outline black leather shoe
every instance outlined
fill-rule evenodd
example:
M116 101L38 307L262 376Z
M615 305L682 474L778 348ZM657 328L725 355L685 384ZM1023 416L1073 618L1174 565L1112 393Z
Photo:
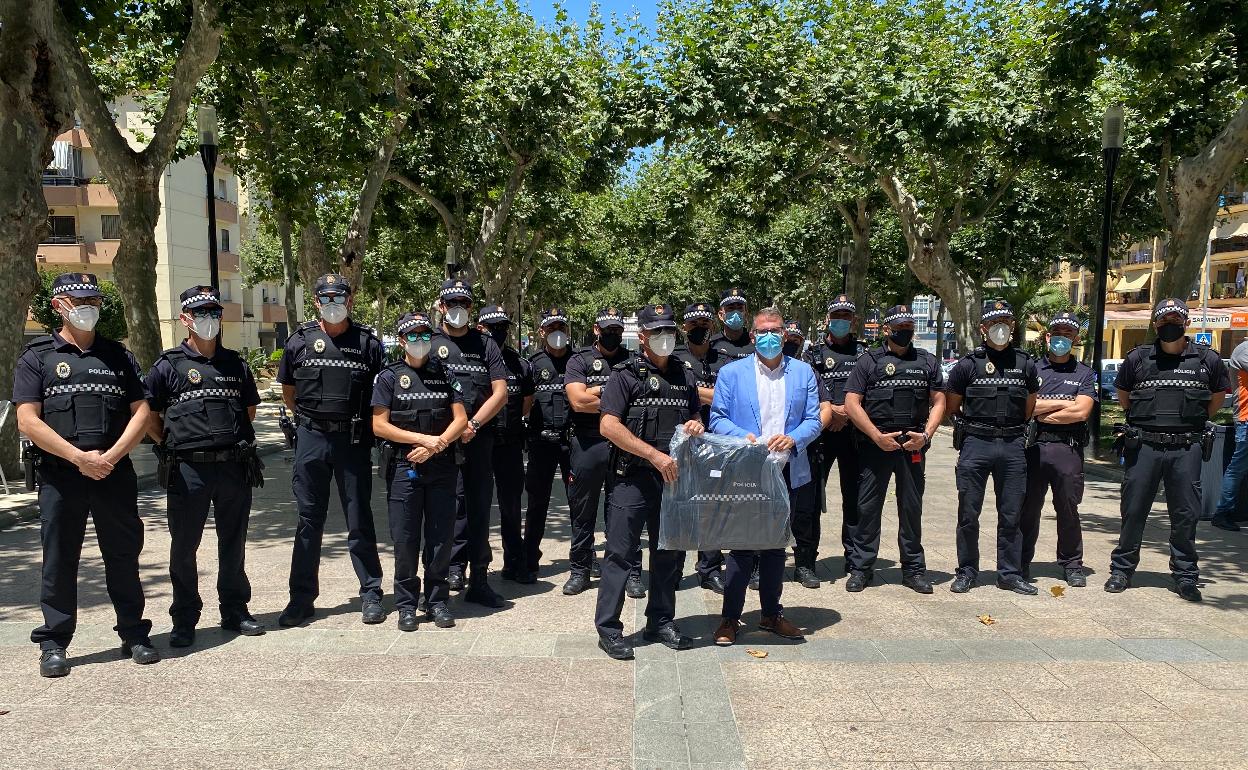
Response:
M1068 585L1072 587L1085 587L1087 583L1086 577L1082 569L1069 569L1065 571L1065 579Z
M657 629L646 628L643 632L643 640L660 643L673 650L685 650L691 646L691 639L680 634L679 629L673 624L669 624Z
M516 581L517 571L514 567L504 567L500 572L500 576L502 580L511 581Z
M795 567L794 577L794 581L809 589L816 589L820 587L821 582L812 568L804 566Z
M465 587L465 580L463 570L453 566L448 572L448 589L451 591L462 591Z
M717 594L723 595L725 588L721 574L718 570L700 578L700 586L701 588L710 590Z
M418 619L416 610L409 607L399 608L397 625L399 630L405 632L412 632L417 630L418 626Z
M950 587L951 592L960 594L969 592L975 583L974 579L967 575L957 574Z
M1036 587L1022 578L1021 576L1016 575L1003 578L999 577L996 582L998 589L1010 591L1022 595L1035 595L1039 592Z
M630 574L626 583L626 594L629 598L636 599L641 599L646 597L646 589L639 575Z
M600 579L602 574L601 564L597 559L594 559L591 564L589 575L590 579Z
M1216 528L1227 531L1238 532L1242 529L1238 524L1227 519L1216 516L1211 521L1211 525Z
M1104 586L1105 591L1111 593L1121 593L1130 586L1130 579L1122 573L1116 572L1112 572Z
M248 615L248 616L226 619L222 621L221 626L223 629L236 632L244 636L257 636L264 635L267 629L264 624L260 622Z
M122 657L130 657L136 664L143 665L153 664L161 660L160 653L149 644L135 644L123 643L121 649Z
M441 628L450 628L455 626L455 620L453 615L444 603L438 603L428 610L427 617L433 621L436 627Z
M1202 601L1202 595L1195 581L1188 580L1184 580L1177 583L1177 593L1183 599L1190 602L1198 602Z
M578 595L584 592L589 586L589 577L583 573L575 572L570 575L562 589L562 594L571 596Z
M920 594L932 594L934 589L931 582L924 573L912 573L903 576L902 585Z
M485 579L474 580L463 595L464 601L469 602L491 608L502 608L505 603L503 597L495 592Z
M72 670L67 659L67 654L64 648L55 648L41 651L39 667L40 676L47 678L56 678L65 676Z
M629 660L633 659L634 655L633 647L621 636L604 636L600 635L598 646L611 658L617 660Z
M527 585L535 584L537 582L538 572L534 570L525 569L518 572L515 578L515 581L520 584Z
M847 592L860 592L864 590L869 581L867 577L864 573L857 571L851 571L845 583L845 588Z
M175 625L172 630L169 637L169 643L171 647L178 648L185 648L193 645L195 638L195 626L179 626Z
M279 617L278 622L281 627L293 627L301 625L304 621L311 619L315 613L314 607L300 607L292 605L288 605L283 611Z
M749 586L750 590L758 591L760 578L758 568L755 567L751 575Z
M387 614L380 600L374 599L365 599L362 604L361 619L363 623L371 625L382 623L386 618Z

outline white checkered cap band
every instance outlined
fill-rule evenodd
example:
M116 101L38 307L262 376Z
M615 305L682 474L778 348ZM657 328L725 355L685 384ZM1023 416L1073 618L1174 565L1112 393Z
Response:
M208 301L215 304L219 304L218 298L210 294L201 293L188 298L181 303L181 307L185 309L192 304L203 301Z
M558 323L569 323L568 318L563 315L554 315L543 318L540 325L544 327L551 324Z
M985 321L991 320L1000 317L1013 317L1013 313L1011 309L1002 307L1004 308L993 308L986 311L982 315L982 320Z
M714 316L709 310L695 310L684 313L682 317L682 321L689 321L704 318L713 320Z
M72 284L68 284L56 287L55 291L57 294L70 291L84 290L99 291L101 290L97 284L85 283L76 283Z
M1177 313L1185 319L1189 317L1189 312L1187 308L1176 303L1173 305L1161 304L1155 308L1153 315L1153 319L1158 319L1170 313Z
M427 318L423 319L419 318L413 318L403 322L397 326L396 331L398 334L402 334L412 328L419 326L423 326L432 329L432 325Z
M901 320L914 322L914 315L910 313L896 313L891 315L885 316L881 319L881 324L889 324L895 321Z
M459 296L469 298L472 296L471 291L467 286L452 286L440 290L439 295L440 298L444 298L450 296Z
M1080 329L1080 325L1076 319L1064 316L1060 316L1052 319L1049 323L1049 329L1058 326L1065 326L1073 329L1077 331Z
M222 398L241 399L241 391L234 389L208 388L184 392L175 400L175 404L194 399L205 398Z
M501 311L496 311L479 316L478 321L480 323L489 323L497 321L505 321L510 322L505 313Z
M857 309L853 302L846 300L841 301L834 301L830 303L827 308L827 312L831 313L832 312L843 310L856 313Z

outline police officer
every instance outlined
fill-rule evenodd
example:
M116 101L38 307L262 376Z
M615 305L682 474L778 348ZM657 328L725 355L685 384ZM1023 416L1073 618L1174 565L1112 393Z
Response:
M71 273L58 276L51 285L51 306L64 319L60 329L27 345L16 363L12 399L16 407L18 429L35 444L27 461L37 466L43 561L40 601L44 624L32 632L30 640L40 646L40 674L45 677L65 676L71 671L65 652L76 630L78 570L88 515L92 516L104 562L108 592L116 611L122 654L141 664L155 663L161 658L148 639L152 623L143 617L144 599L137 568L145 531L137 512L137 478L128 454L142 439L150 411L136 360L122 344L95 334L103 297L94 274Z
M248 613L252 589L245 572L245 548L252 497L252 486L259 483L253 421L260 398L251 371L238 354L218 342L223 310L217 290L210 286L193 286L182 293L180 320L190 333L180 346L164 351L146 377L150 409L148 433L163 450L169 467L167 490L167 518L171 538L170 575L173 590L171 647L191 647L203 605L199 592L196 555L211 505L214 513L219 565L217 586L222 627L250 637L263 634L266 628Z
M1082 562L1083 548L1078 507L1083 498L1084 460L1083 450L1089 438L1087 421L1098 397L1096 381L1091 368L1074 358L1071 351L1080 334L1079 319L1072 312L1056 314L1049 322L1046 340L1047 354L1037 362L1039 389L1027 449L1028 483L1020 524L1023 536L1022 561L1024 578L1028 578L1038 536L1042 509L1048 489L1052 487L1057 523L1057 561L1064 571L1066 582L1073 587L1084 587L1086 583Z
M1160 482L1164 481L1170 520L1170 566L1180 598L1200 602L1198 563L1194 540L1201 505L1199 484L1203 444L1209 418L1221 407L1229 381L1228 371L1217 353L1193 342L1184 334L1189 322L1187 305L1179 298L1167 298L1156 304L1152 317L1157 340L1131 350L1118 371L1115 383L1120 403L1128 418L1122 453L1125 470L1121 496L1121 535L1111 558L1111 572L1104 590L1117 594L1130 586L1131 578L1138 564L1144 528Z
M522 498L524 483L524 401L533 393L528 363L508 342L512 323L502 308L496 305L487 305L478 314L478 329L491 337L499 348L507 371L506 387L507 397L505 404L488 426L494 436L493 455L493 472L498 498L503 554L502 579L519 581L528 572L524 562L522 523Z
M704 425L709 424L709 413L719 369L729 361L736 360L710 344L712 325L715 315L712 311L712 304L699 302L687 305L682 316L682 329L686 343L677 347L673 354L694 374L701 405L700 414ZM696 569L700 586L719 594L724 594L724 585L722 575L725 562L721 550L699 551Z
M858 360L866 351L866 346L857 340L851 327L856 316L856 306L846 294L840 294L828 304L823 339L808 351L806 359L814 369L821 384L825 400L821 405L821 415L824 419L824 430L819 441L809 447L812 458L812 468L818 468L820 497L826 486L832 464L837 463L842 511L841 535L846 573L848 575L852 543L852 531L858 520L858 488L860 471L858 433L850 421L845 406L845 385ZM815 508L809 529L794 519L794 537L798 544L795 550L795 580L809 588L817 588L821 583L814 571L820 534L819 508Z
M599 647L615 660L632 659L633 647L622 635L621 611L626 588L643 527L648 531L651 583L643 638L680 651L691 645L674 623L675 599L681 553L658 549L659 515L663 484L675 481L677 474L675 461L665 453L677 428L683 424L689 435L699 435L705 430L700 418L700 401L694 374L672 355L676 345L676 328L671 307L660 303L642 308L638 313L639 334L642 351L638 356L615 365L601 399L602 434L611 444L611 471L608 477L607 549L597 599L595 622L599 635Z
M748 308L745 294L737 287L731 287L721 292L718 314L724 330L711 338L710 345L724 354L731 360L747 357L755 351L747 325L747 314Z
M397 323L396 332L405 354L402 359L386 366L377 377L371 400L373 432L383 442L382 471L387 483L388 516L395 550L394 588L399 630L408 632L417 630L421 583L418 573L423 535L425 546L425 612L438 628L454 627L455 620L447 605L449 590L447 577L451 556L456 512L455 491L457 476L453 445L468 423L460 383L449 373L441 359L430 357L433 326L427 312L407 312Z
M599 498L608 477L609 446L599 431L599 412L601 395L614 367L630 358L629 351L622 345L623 317L616 307L599 309L594 327L596 342L573 353L565 371L565 391L572 409L573 432L570 453L572 472L568 495L572 527L570 550L570 575L562 590L565 595L578 595L588 587L593 566L593 541ZM641 555L638 547L626 586L627 594L633 598L645 597L645 589L640 579ZM610 526L606 518L608 507L604 512L604 529Z
M524 543L524 558L516 580L522 583L535 583L542 554L541 548L555 471L559 470L566 494L571 473L569 450L569 433L571 422L571 410L565 390L565 373L570 357L570 337L568 315L562 308L552 306L543 310L539 327L541 349L528 359L532 392L526 399L525 410L529 418L528 462L525 479L528 507L525 516Z
M460 436L464 458L457 484L457 509L454 545L448 579L451 590L462 590L468 574L468 587L463 599L492 608L503 607L503 599L488 584L487 575L492 556L489 540L490 511L493 494L493 459L495 434L486 427L507 402L507 369L498 345L487 335L469 326L473 297L471 284L463 279L447 279L439 292L438 309L443 315L441 329L434 332L431 340L433 353L457 378L462 388L468 426Z
M795 567L793 580L808 588L818 588L821 584L813 569L819 538L819 522L821 490L819 483L809 483L790 490L791 520L795 542L794 551ZM783 355L805 361L805 334L799 322L788 318L784 323L782 350ZM822 463L817 439L805 447L808 464L812 471L812 480L818 482L824 479L819 469ZM830 397L821 380L816 379L819 395L819 409L821 425L826 428L830 421L831 409Z
M926 574L921 524L925 483L925 455L945 413L944 379L936 356L913 345L914 317L906 304L887 309L881 316L882 344L859 357L844 385L846 414L856 428L855 445L860 457L857 506L858 521L851 529L852 547L848 561L847 592L861 592L870 582L878 553L883 506L890 481L895 477L899 523L898 544L904 586L924 595L934 592Z
M296 626L315 615L314 603L319 593L318 571L332 479L336 481L347 524L347 545L360 587L363 623L374 624L384 621L386 614L382 605L382 574L371 507L371 439L369 412L373 382L383 363L382 345L370 328L356 324L350 317L353 295L348 282L339 274L326 274L317 279L314 294L321 319L304 322L287 341L277 374L286 406L294 413L297 429L294 456L293 485L299 518L295 535L289 585L291 599L277 621L284 627Z
M985 343L961 359L950 372L946 398L948 411L955 416L955 445L960 451L955 473L959 502L956 544L959 564L950 589L955 593L965 593L975 585L979 569L979 522L988 478L993 478L997 512L997 588L1025 595L1036 595L1037 589L1023 578L1022 535L1019 527L1022 503L1027 487L1027 462L1024 450L1024 430L1033 413L1039 386L1035 362L1023 351L1011 345L1015 321L1010 305L1002 300L985 302L980 329Z

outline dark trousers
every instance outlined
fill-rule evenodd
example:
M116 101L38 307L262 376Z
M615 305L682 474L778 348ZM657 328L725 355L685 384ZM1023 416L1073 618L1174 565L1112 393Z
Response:
M826 492L826 487L832 464L836 463L841 494L842 521L841 536L846 565L853 547L853 532L859 522L859 486L861 471L861 462L858 437L859 432L849 425L838 431L825 432L821 439L821 485L816 493L822 502ZM819 539L818 531L813 543L817 546Z
M771 617L782 613L781 599L786 555L784 549L771 549L762 551L749 551L733 550L729 552L726 562L724 595L721 614L724 619L739 620L743 611L747 588L756 563L759 571L759 595L763 616Z
M1126 450L1124 456L1125 471L1120 498L1121 524L1120 540L1111 557L1111 571L1131 576L1137 568L1145 525L1160 483L1164 481L1171 528L1170 541L1170 569L1175 578L1181 580L1196 580L1199 576L1197 555L1194 541L1201 504L1200 477L1202 460L1200 444L1185 447L1161 447L1142 442L1138 448Z
M524 568L524 551L522 527L524 478L524 444L519 436L496 436L493 449L493 474L497 492L503 555L503 569L512 572Z
M620 617L625 597L627 579L634 569L634 555L639 552L642 528L647 529L650 557L650 583L646 609L647 628L660 629L674 620L676 591L682 552L657 549L663 481L656 470L637 467L625 476L610 475L608 480L606 553L598 589L595 624L600 635L619 635L623 627Z
M1028 482L1020 523L1023 539L1021 565L1024 570L1029 569L1034 557L1046 493L1051 487L1057 524L1057 563L1066 570L1082 568L1083 546L1079 512L1078 507L1082 500L1084 491L1084 458L1082 449L1060 442L1042 442L1026 450Z
M458 471L451 457L443 456L413 465L404 460L395 462L389 470L387 502L390 530L395 552L394 589L396 607L416 609L421 591L420 568L423 541L424 587L429 608L449 600L448 577L455 523L455 490ZM408 470L415 472L414 479Z
M1019 526L1022 504L1027 488L1027 468L1023 438L985 438L967 435L960 453L955 472L959 503L956 541L958 560L957 573L974 579L979 573L979 521L988 479L993 479L998 518L997 529L997 577L1021 576L1022 536Z
M336 482L340 502L346 518L348 551L360 585L360 597L382 599L382 571L378 554L376 533L371 507L371 464L370 447L366 444L352 445L348 431L324 432L299 425L294 460L293 487L299 518L295 536L289 583L291 606L311 607L319 594L319 566L323 536L329 502L331 480Z
M489 540L490 514L493 497L493 475L494 435L487 430L476 435L464 448L464 461L459 470L456 492L457 506L451 566L462 573L471 565L474 579L484 579L493 556Z
M145 602L139 578L138 559L143 546L144 528L137 512L137 481L133 466L128 457L117 464L112 472L102 480L92 480L82 475L76 466L56 458L47 458L38 470L42 550L43 554L40 602L44 624L31 632L31 640L45 650L69 645L76 629L78 571L88 515L93 520L104 564L107 592L116 610L117 624L113 627L123 642L148 644L151 625L143 616Z
M538 438L530 439L528 446L528 463L526 468L525 485L528 506L525 516L523 569L537 570L542 557L541 544L544 537L550 498L556 469L560 471L566 494L571 470L569 445Z
M599 500L605 483L610 490L609 476L615 476L609 468L610 444L600 436L585 436L573 435L570 448L571 478L568 488L568 496L572 525L572 533L569 558L571 573L588 575L593 559L594 536ZM638 545L633 558L633 574L639 574L641 569L641 551ZM604 511L604 531L610 528L609 516L611 508L608 490L608 499Z
M858 486L858 523L852 529L852 547L846 568L871 576L879 551L883 508L890 483L895 482L896 498L899 527L897 540L900 563L905 574L919 574L925 572L925 558L922 543L923 498L925 487L925 450L918 462L913 462L912 454L905 451L883 451L866 437L860 437L856 443L860 468Z
M247 606L251 599L251 587L245 572L245 548L253 491L246 479L245 466L239 462L195 462L179 461L167 492L168 525L171 539L170 574L173 596L170 612L175 626L196 626L204 606L198 588L197 555L211 505L217 538L219 564L217 586L220 613L223 620L232 620L248 617Z
M699 551L696 566L696 571L700 577L708 577L713 574L720 571L724 566L725 560L723 552L718 550L711 551Z

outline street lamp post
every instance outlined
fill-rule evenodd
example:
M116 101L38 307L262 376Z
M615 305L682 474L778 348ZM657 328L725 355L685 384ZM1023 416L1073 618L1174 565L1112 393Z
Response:
M453 275L457 266L457 257L454 243L448 243L445 256L445 275L446 279L450 279Z
M217 117L215 107L205 105L198 108L197 117L197 125L200 141L199 150L206 174L206 188L208 231L210 286L220 289L215 207L214 174L218 156L217 139Z
M1099 394L1103 362L1105 311L1113 205L1113 179L1121 153L1124 128L1124 111L1120 105L1109 105L1103 116L1102 147L1105 175L1102 229L1098 270L1096 278L1095 311L1092 323L1093 343L1093 371ZM1092 420L1094 451L1099 454L1101 447L1101 418L1100 397L1094 400Z
M842 283L841 294L847 293L847 276L850 263L850 255L851 253L849 245L843 245L840 250L840 264L842 272Z

